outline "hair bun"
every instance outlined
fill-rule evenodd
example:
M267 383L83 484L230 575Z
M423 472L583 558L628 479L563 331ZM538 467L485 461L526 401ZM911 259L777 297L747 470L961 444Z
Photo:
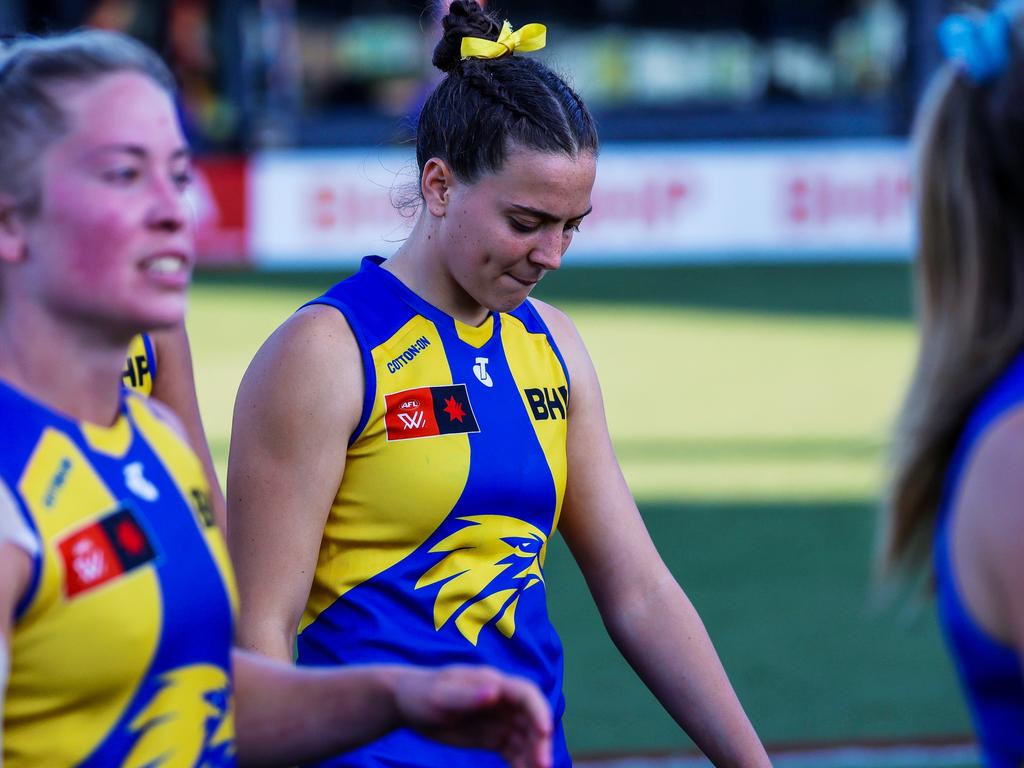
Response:
M496 40L502 26L474 0L451 0L447 15L442 20L443 31L441 39L435 47L432 58L433 65L444 72L449 72L456 68L461 60L461 43L463 38L468 36Z

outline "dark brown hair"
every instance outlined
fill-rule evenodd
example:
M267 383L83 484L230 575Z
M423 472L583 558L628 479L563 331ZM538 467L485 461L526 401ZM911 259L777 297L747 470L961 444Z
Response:
M447 74L427 99L419 117L417 128L417 161L421 173L426 162L434 156L444 160L458 177L469 184L483 175L501 170L510 148L516 147L575 156L584 152L597 153L598 141L594 120L581 98L561 77L535 58L511 54L495 59L460 58L461 41L467 36L497 40L501 25L472 0L454 0L442 22L443 34L433 53L433 64Z

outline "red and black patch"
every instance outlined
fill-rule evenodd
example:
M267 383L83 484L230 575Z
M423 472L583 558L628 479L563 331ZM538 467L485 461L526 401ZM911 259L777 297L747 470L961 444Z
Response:
M465 384L423 387L385 395L386 407L385 418L386 434L389 441L463 433L480 432L479 427L472 409Z
M128 507L121 507L103 518L60 539L57 544L65 569L65 597L70 598L122 576L154 559L155 551L147 534Z

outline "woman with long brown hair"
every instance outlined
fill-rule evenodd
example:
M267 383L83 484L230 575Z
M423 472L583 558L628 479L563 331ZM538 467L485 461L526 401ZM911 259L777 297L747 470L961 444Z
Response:
M950 62L936 77L922 107L916 131L919 233L916 257L921 338L917 364L897 428L894 472L887 504L882 559L888 574L921 572L931 559L942 626L969 703L988 766L1019 766L1024 760L1024 556L1024 251L1024 22L1021 3L1003 3L987 16L950 16L939 33Z

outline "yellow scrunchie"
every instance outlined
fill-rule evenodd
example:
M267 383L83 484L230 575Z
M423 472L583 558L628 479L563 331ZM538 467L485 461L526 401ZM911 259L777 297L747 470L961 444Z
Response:
M469 58L482 58L489 59L498 58L517 50L525 52L535 51L545 47L546 43L546 26L539 23L527 24L513 32L510 24L507 20L503 23L499 36L496 41L475 37L464 37L461 42L460 53L463 60Z

